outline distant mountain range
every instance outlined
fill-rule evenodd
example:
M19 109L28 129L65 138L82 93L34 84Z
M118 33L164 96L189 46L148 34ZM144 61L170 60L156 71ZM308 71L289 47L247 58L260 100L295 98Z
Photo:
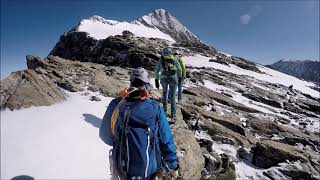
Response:
M318 61L304 60L298 60L282 59L277 62L266 66L276 70L305 80L317 82L319 83L320 81L320 62Z

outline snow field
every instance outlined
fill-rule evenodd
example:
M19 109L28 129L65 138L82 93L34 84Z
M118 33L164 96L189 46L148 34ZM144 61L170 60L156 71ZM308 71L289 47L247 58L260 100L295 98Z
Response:
M246 70L232 64L229 64L229 66L221 64L214 62L210 62L208 61L212 58L199 55L197 55L193 56L189 56L183 57L184 60L187 66L198 67L208 67L221 70L235 74L240 75L244 75L253 77L260 80L272 83L277 83L288 87L293 84L293 88L310 95L314 97L319 97L319 92L312 89L310 86L315 86L315 84L313 83L301 80L289 75L279 72L263 66L259 65L257 65L260 71L266 73L264 74L259 73L252 71Z
M78 27L78 31L83 32L88 32L90 36L96 39L101 40L99 39L104 39L110 36L121 35L123 31L127 30L139 37L154 38L158 38L167 40L172 42L176 42L170 36L164 33L157 29L153 28L147 27L141 24L134 24L126 22L119 22L111 20L106 20L102 18L104 20L98 20L87 19L83 20L80 22L80 26Z
M98 95L102 100L98 102L88 100L93 93L88 96L83 96L78 93L65 92L69 95L67 101L50 106L34 107L18 110L12 112L8 110L1 112L1 179L10 179L13 177L21 175L28 175L38 179L109 179L110 177L108 153L110 148L99 138L99 127L105 111L112 98L105 97Z

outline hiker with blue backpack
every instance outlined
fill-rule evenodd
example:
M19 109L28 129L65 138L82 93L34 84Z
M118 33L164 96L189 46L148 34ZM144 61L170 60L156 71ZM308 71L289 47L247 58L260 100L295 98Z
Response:
M162 100L163 107L166 113L167 109L167 98L170 98L171 110L170 118L175 119L176 115L176 92L178 84L178 83L182 81L181 67L175 55L174 56L174 51L170 48L164 48L161 53L161 57L157 63L155 69L155 84L157 89L159 89L159 78L163 89Z
M163 108L155 101L150 98L150 80L148 72L142 68L136 68L130 75L130 87L120 91L119 96L111 101L103 118L99 133L100 137L105 143L113 146L111 158L112 158L112 174L115 179L133 179L137 180L148 179L155 179L161 177L169 179L175 179L178 175L178 165L174 140Z

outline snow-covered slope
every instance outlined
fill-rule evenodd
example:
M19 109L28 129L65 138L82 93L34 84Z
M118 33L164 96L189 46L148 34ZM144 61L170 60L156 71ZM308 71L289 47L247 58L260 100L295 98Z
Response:
M144 25L140 24L136 24L125 22L120 22L112 20L107 20L99 16L95 15L87 19L83 19L75 29L80 32L88 32L90 36L96 39L104 39L110 36L121 35L123 31L127 30L131 32L135 35L140 37L153 38L158 38L163 39L174 42L173 38L166 34L155 28L148 27Z
M186 41L194 43L200 43L201 41L191 32L174 17L170 13L163 9L157 9L147 15L145 15L138 19L131 22L121 22L113 20L108 20L96 15L89 18L81 20L79 24L75 29L76 31L83 32L88 32L91 37L98 39L104 39L110 36L121 35L124 30L127 30L140 37L153 38L158 38L168 40L173 42L176 41Z
M179 41L187 41L197 43L201 41L183 25L173 16L167 11L163 9L157 9L147 15L142 16L142 17L137 20L133 21L132 23L140 25L142 24L146 26L158 29L163 32L170 35L172 37L176 40Z
M89 97L80 95L79 93L68 93L70 98L65 102L56 104L52 106L34 107L13 112L8 110L1 112L1 179L10 179L13 177L21 175L28 175L38 179L109 179L109 164L108 155L109 149L99 137L99 127L107 106L112 98L98 96L103 100L99 102L93 101L89 101Z
M232 64L227 65L221 64L215 62L211 62L209 61L211 58L199 55L195 55L195 56L184 57L185 62L187 66L198 67L209 67L222 70L228 72L235 74L242 75L250 76L256 79L269 82L272 83L277 83L288 87L293 84L293 88L310 95L318 98L319 96L319 92L314 90L309 87L313 87L316 85L313 83L301 80L289 75L271 69L260 65L257 65L259 69L263 74L248 70L243 69Z

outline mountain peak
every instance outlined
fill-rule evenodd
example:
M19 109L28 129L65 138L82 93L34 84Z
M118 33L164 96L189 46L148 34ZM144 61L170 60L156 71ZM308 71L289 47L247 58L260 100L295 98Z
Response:
M90 20L103 21L101 22L106 21L106 19L98 15L94 15L88 18Z
M88 33L89 36L98 40L108 38L109 36L122 35L123 31L129 31L132 33L136 36L140 37L153 38L157 38L162 39L173 42L175 41L170 35L166 34L158 29L144 26L138 23L131 23L124 21L119 21L107 19L97 15L93 15L93 16L81 20L79 24L69 32L84 32Z
M106 19L98 15L94 15L86 19L82 19L78 25L70 31L77 31L88 32L91 37L98 39L102 39L106 38L111 35L117 35L122 34L122 31L126 30L130 31L137 36L148 37L153 37L168 40L174 42L174 41L181 42L185 42L197 44L202 42L171 14L167 10L163 9L156 9L149 13L130 23L125 21L123 22L112 20ZM146 32L148 32L146 36Z
M137 20L132 23L137 23L138 22L148 27L150 27L158 29L163 32L169 35L177 41L185 41L195 43L197 43L202 42L193 34L178 20L170 13L164 9L156 9L148 14L143 16Z
M154 12L159 13L164 13L168 12L164 9L157 9L155 10L154 11Z
M81 20L82 23L86 21L88 21L96 23L100 23L112 25L115 25L119 23L118 21L106 19L98 15L94 15L86 19Z

